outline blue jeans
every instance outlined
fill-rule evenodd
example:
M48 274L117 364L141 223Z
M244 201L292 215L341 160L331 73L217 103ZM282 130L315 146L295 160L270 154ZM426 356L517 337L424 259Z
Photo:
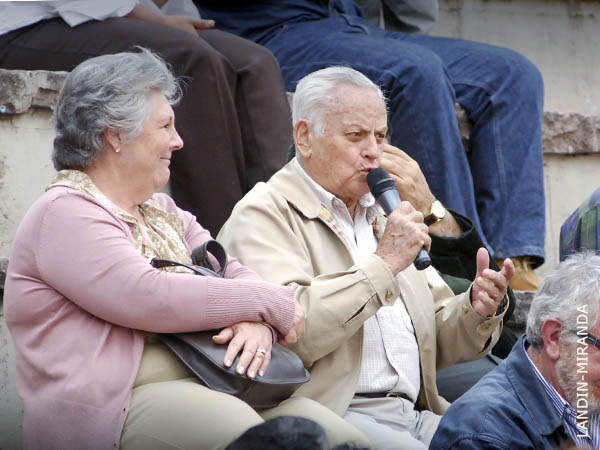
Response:
M403 149L419 163L434 195L447 206L473 219L486 244L496 258L524 255L534 256L535 265L542 264L544 256L545 207L541 129L543 114L543 83L540 73L534 65L521 55L508 49L470 41L386 31L371 25L357 15L333 13L330 17L284 25L272 38L263 44L274 53L280 64L287 89L293 92L299 79L310 72L332 65L347 65L359 70L381 87L389 99L391 143ZM466 153L461 142L454 105L460 102L473 124L470 135L471 151Z

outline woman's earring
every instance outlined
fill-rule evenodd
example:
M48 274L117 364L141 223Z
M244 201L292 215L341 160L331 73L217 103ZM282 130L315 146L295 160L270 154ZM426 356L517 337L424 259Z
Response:
M117 153L119 153L121 149L118 147L115 149L116 154Z

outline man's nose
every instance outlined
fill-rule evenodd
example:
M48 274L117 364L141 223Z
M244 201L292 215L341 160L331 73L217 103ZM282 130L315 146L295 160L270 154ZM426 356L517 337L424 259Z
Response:
M371 136L365 141L362 153L364 157L372 158L375 159L380 157L382 153L381 145L380 144L375 136Z

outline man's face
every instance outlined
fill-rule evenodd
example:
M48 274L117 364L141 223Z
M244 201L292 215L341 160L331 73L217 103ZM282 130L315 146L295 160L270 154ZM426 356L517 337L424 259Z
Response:
M570 404L578 410L585 409L590 414L600 413L600 350L589 342L585 340L586 346L580 343L570 344L561 343L560 357L556 364L557 380L563 396ZM590 327L588 331L596 337L600 336L600 321L597 321L594 327Z
M363 195L369 192L366 176L370 170L378 167L383 150L383 145L387 129L387 114L384 103L374 90L345 84L335 88L334 95L337 100L324 120L324 137L317 136L312 127L309 139L310 149L308 156L304 155L303 166L312 178L328 191L345 202L347 206L355 205Z

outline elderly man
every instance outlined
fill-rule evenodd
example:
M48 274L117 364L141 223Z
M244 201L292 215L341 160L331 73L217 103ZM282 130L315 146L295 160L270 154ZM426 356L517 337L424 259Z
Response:
M574 255L564 261L545 277L532 303L528 316L526 333L516 345L510 355L498 367L483 378L466 394L454 403L444 416L431 444L433 449L551 449L564 448L565 442L571 440L580 448L600 448L600 343L596 336L600 336L600 257L589 253Z
M231 252L270 281L296 286L296 299L306 310L306 333L294 348L310 371L312 380L296 392L319 401L344 417L367 435L376 449L426 448L448 404L437 392L436 369L461 361L479 358L488 352L500 334L507 282L515 269L508 259L499 273L489 269L486 249L479 249L476 281L467 292L456 297L432 267L420 272L412 264L419 250L431 242L422 214L404 201L385 219L369 190L365 175L381 164L387 129L387 111L382 91L365 76L348 67L330 67L308 75L299 82L293 101L294 139L298 155L266 183L260 183L238 203L218 238ZM453 222L442 210L427 221Z

